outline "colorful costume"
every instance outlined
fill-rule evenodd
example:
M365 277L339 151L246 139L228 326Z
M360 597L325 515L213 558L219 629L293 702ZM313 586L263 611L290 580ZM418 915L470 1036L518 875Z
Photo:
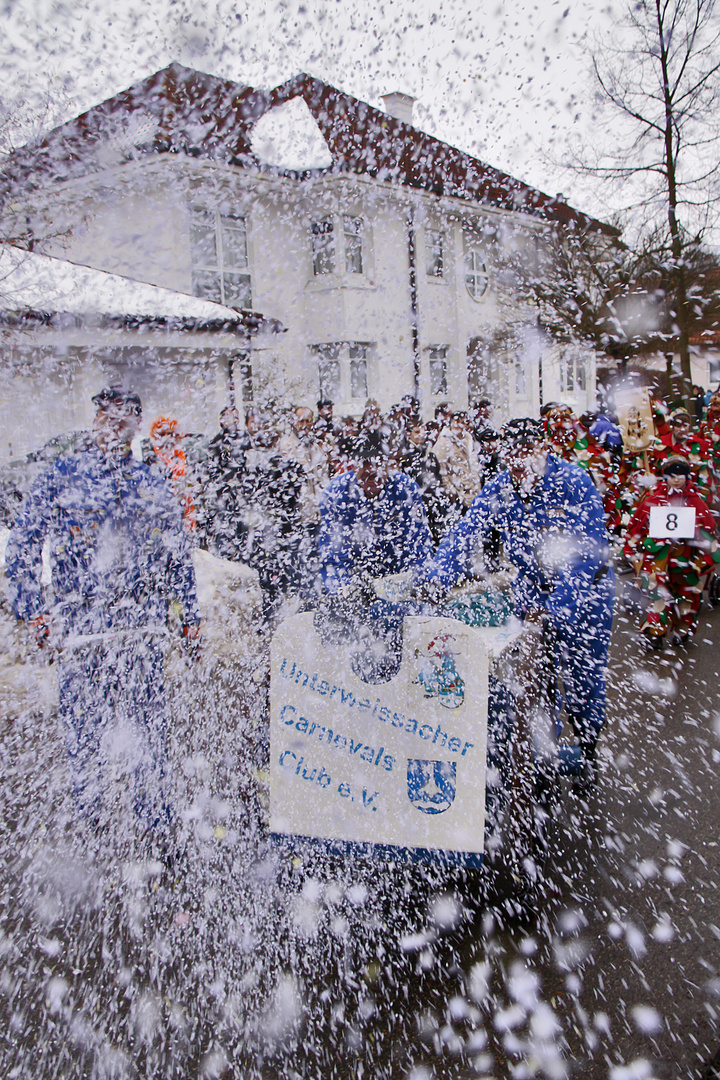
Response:
M641 501L628 527L624 554L635 567L640 589L649 597L650 603L640 630L650 639L661 639L675 632L682 638L690 637L696 630L701 597L710 573L720 562L720 550L716 538L713 517L695 485L689 480L684 489L669 492L667 480L662 480ZM675 541L649 537L650 513L653 506L693 507L696 513L695 538Z

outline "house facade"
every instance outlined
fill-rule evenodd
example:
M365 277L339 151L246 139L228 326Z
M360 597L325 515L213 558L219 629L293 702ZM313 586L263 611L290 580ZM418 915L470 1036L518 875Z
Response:
M237 393L246 403L271 399L313 405L320 395L333 399L338 414L359 413L370 396L386 408L406 394L417 394L427 416L441 400L461 409L485 396L495 402L497 419L537 412L543 401L563 399L582 411L595 400L595 357L587 345L550 338L517 275L533 265L553 229L577 228L592 232L600 243L613 243L614 230L417 130L411 123L411 99L391 94L385 104L399 115L378 110L305 75L269 91L258 91L173 65L50 133L41 144L15 151L0 173L3 237L51 256L236 309L260 309L287 328L245 363Z

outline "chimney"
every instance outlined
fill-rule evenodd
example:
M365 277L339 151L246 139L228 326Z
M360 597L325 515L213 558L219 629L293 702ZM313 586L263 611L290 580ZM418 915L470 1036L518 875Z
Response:
M413 107L416 99L409 95L397 91L381 95L384 105L386 111L391 116L409 125L413 125Z

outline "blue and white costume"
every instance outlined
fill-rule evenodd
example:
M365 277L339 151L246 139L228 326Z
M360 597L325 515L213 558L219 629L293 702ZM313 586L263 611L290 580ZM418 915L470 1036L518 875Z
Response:
M432 556L434 548L424 509L420 490L413 480L401 472L390 473L384 488L375 499L367 499L352 470L334 478L321 494L320 503L321 523L319 537L319 549L323 580L328 593L334 596L343 585L348 584L354 572L362 571L376 577L398 573L419 566Z
M49 611L41 584L43 543L49 541L53 603L50 614L63 638L58 674L60 694L59 713L64 726L74 789L81 811L98 826L102 808L114 783L130 793L136 814L146 828L167 816L167 772L161 635L165 632L169 603L179 603L184 625L198 623L194 573L180 507L168 483L130 456L106 455L94 446L87 451L61 459L37 479L27 497L10 536L6 552L6 570L16 616L28 620Z
M506 556L519 572L514 584L516 614L521 618L531 609L543 609L550 618L558 648L565 708L582 743L592 747L604 722L606 698L605 675L615 592L614 573L610 565L602 500L587 472L548 454L545 473L527 497L523 497L506 470L486 485L457 526L445 537L426 576L449 587L470 572L473 556L495 528L500 535Z

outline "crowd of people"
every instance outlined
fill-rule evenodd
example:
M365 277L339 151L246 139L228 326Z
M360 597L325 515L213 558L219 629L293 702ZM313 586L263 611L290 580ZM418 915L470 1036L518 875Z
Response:
M446 403L436 406L433 419L423 420L418 400L408 395L384 414L375 400L368 400L362 416L334 418L332 401L318 400L316 413L306 406L288 409L250 407L243 423L236 408L227 407L220 416L220 432L208 441L194 440L188 450L175 421L162 417L153 423L144 459L169 477L181 502L185 524L200 545L225 558L246 562L259 572L266 618L270 621L285 596L296 595L309 599L327 586L327 572L321 557L323 507L331 496L323 495L332 483L335 501L340 476L363 477L371 459L381 459L386 474L402 473L416 484L432 542L436 548L465 515L480 492L505 468L503 432L493 426L493 405L486 398L467 411L453 411ZM716 537L720 513L720 391L703 396L697 387L691 416L684 408L668 409L661 400L652 401L653 426L639 451L634 442L626 446L615 417L601 410L577 416L569 406L554 401L542 407L539 419L549 454L585 471L601 497L608 535L624 551L624 569L633 569L649 604L640 631L653 644L686 640L696 629L700 601L718 559ZM650 507L668 504L695 508L698 536L650 537ZM484 565L493 569L502 561L503 547L496 528L483 538ZM398 565L388 545L380 569Z
M402 653L402 614L442 610L447 591L461 581L505 574L516 615L526 623L540 623L555 657L556 688L584 759L591 764L605 717L605 676L615 593L615 563L626 560L648 600L640 631L651 647L687 641L697 626L701 599L720 560L720 391L709 395L701 416L657 402L640 440L603 411L576 416L565 403L547 403L536 418L513 419L496 431L489 399L464 412L439 404L431 421L422 418L419 402L409 395L386 413L371 399L360 418L335 418L330 401L280 411L252 406L243 419L232 405L221 412L219 433L208 439L185 435L171 416L154 420L139 463L130 450L141 424L141 400L132 391L110 386L95 396L96 418L89 445L56 461L33 483L11 533L5 558L14 612L30 624L40 645L61 633L60 704L76 798L85 817L99 821L101 793L109 782L96 768L103 732L120 722L139 735L123 741L125 747L155 739L132 767L134 812L151 829L170 813L163 793L166 767L161 639L169 605L177 610L181 639L191 653L197 649L199 622L191 552L193 545L256 569L264 603L259 632L271 631L285 599L316 610L316 628L356 636L355 672L370 683L390 679ZM411 572L411 602L402 609L376 591L377 579ZM43 544L50 543L54 608L41 585ZM377 629L384 648L364 648Z

